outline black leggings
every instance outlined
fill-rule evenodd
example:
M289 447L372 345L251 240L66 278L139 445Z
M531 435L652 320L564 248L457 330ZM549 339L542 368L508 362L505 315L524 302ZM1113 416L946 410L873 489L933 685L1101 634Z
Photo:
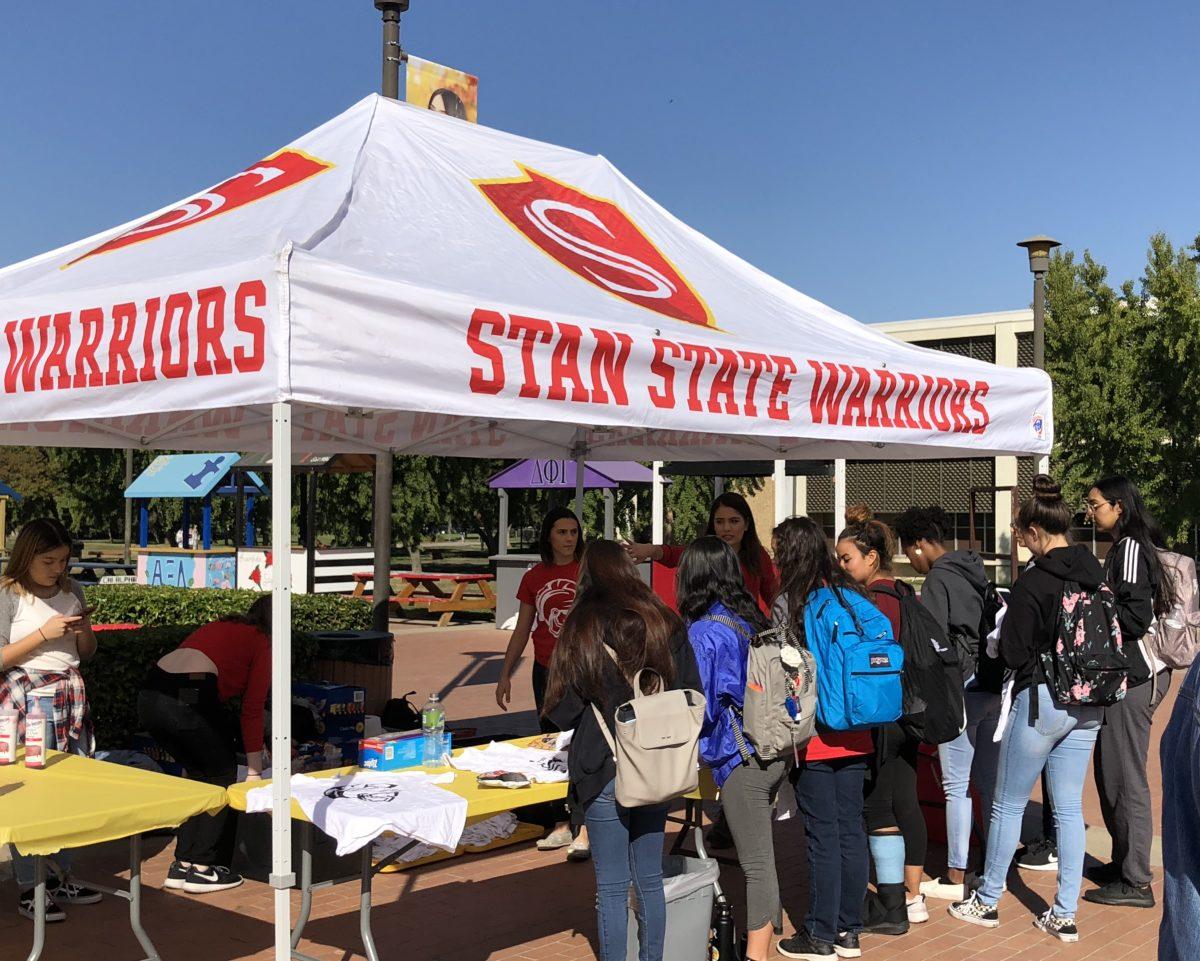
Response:
M137 699L140 725L185 769L187 778L226 788L237 780L237 763L234 748L235 719L218 697L216 674L171 674L153 666ZM236 820L232 809L224 808L215 815L201 814L190 819L179 827L175 859L207 866L230 866L236 838Z
M869 784L865 800L865 817L869 834L885 834L899 828L905 844L905 864L910 865L924 865L928 841L926 824L920 807L917 789L917 767L920 742L908 736L899 725L892 723L876 729L874 775Z

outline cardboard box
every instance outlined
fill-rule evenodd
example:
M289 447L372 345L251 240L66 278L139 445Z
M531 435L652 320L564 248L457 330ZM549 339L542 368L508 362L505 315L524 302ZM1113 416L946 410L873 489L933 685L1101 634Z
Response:
M385 734L374 738L363 739L359 744L358 766L364 769L384 771L420 766L424 763L424 739L420 730ZM448 753L452 748L452 733L448 731L444 734L445 745L444 751Z
M319 718L317 733L327 738L362 736L365 717L365 691L362 687L324 682L308 682L294 681L292 687L293 697L303 699L312 705Z

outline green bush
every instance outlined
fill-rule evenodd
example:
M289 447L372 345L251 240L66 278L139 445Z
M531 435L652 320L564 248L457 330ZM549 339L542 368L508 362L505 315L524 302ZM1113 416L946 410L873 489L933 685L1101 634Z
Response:
M96 585L83 588L88 603L96 606L91 622L101 624L137 624L147 627L204 624L227 615L244 613L261 594L254 590L198 589L133 585ZM371 606L365 601L331 594L292 594L292 629L300 631L366 630L371 628Z
M174 649L197 627L193 625L145 626L135 630L97 631L98 649L96 655L82 669L99 747L109 749L127 747L132 734L139 730L137 719L137 698L144 679L151 666L166 653ZM293 631L292 645L293 677L307 679L316 655L316 642L306 631ZM142 589L149 590L177 591L181 594L249 594L254 592L208 591L167 588ZM107 587L94 590L108 591Z

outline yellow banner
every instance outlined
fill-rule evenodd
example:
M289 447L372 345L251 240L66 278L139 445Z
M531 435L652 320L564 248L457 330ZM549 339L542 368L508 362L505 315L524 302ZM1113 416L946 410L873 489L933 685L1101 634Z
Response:
M472 122L477 122L477 106L478 80L476 76L435 63L410 56L406 62L406 99L408 103L451 115Z

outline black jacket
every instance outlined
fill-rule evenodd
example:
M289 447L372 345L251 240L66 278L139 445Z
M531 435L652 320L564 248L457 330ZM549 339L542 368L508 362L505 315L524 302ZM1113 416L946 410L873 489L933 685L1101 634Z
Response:
M580 824L585 809L615 777L615 762L608 744L600 730L590 701L584 699L580 692L572 688L566 691L563 700L547 713L548 718L561 730L575 730L568 755L569 799L574 820ZM686 629L681 625L670 641L676 675L670 689L690 689L703 693L702 682ZM596 705L605 719L611 735L615 738L614 719L618 706L633 697L633 688L610 659L606 659L603 679L604 703Z
M1115 595L1117 612L1126 652L1130 659L1129 685L1136 686L1149 681L1153 673L1153 661L1143 640L1154 620L1154 587L1150 566L1144 551L1135 539L1127 537L1119 541L1109 552L1105 559L1104 568L1107 580Z
M1038 654L1054 648L1064 582L1068 580L1079 583L1084 588L1093 590L1105 581L1105 572L1093 555L1083 545L1072 545L1054 550L1039 558L1020 576L1013 588L1002 624L1000 639L1000 654L1005 666L1015 672L1014 695L1040 681L1038 670Z

